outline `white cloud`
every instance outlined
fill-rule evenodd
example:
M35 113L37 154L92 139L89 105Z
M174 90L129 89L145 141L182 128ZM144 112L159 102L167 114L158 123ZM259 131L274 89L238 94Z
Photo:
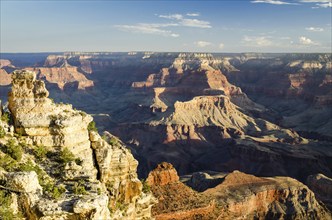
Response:
M198 41L194 43L197 47L203 48L209 46L213 45L212 44L211 42L203 41Z
M266 36L258 36L260 37L254 36L244 36L243 40L242 42L248 46L261 47L271 46L272 45L272 41L268 39L270 38Z
M303 45L307 46L320 45L316 42L315 42L308 38L303 36L302 35L299 39L300 44Z
M319 27L306 27L308 28L304 28L308 31L316 32L320 32L324 31L324 29Z
M186 14L187 16L196 17L201 15L198 13L188 13Z
M169 36L172 37L179 37L179 34L174 33L171 31L162 29L159 27L166 27L170 25L164 24L138 24L136 25L115 25L115 27L121 30L136 33L152 34L159 35L167 37Z
M179 14L172 14L168 15L159 15L160 18L173 19L179 20L183 19L183 15Z
M291 3L283 1L277 0L253 0L255 1L251 1L251 3L264 3L278 5L297 5L297 3Z
M225 45L222 43L219 44L219 49L223 49Z
M180 35L170 30L169 31L169 27L186 27L207 28L211 28L210 22L197 19L187 18L183 15L181 14L177 14L161 15L155 14L155 16L159 16L158 17L167 19L172 21L169 23L141 23L130 25L115 25L114 27L120 29L118 30L126 31L134 33L138 33L149 34L159 35L167 37L179 37ZM189 13L185 15L188 16L199 16L199 13Z
M190 27L205 28L210 28L212 27L208 21L204 21L196 19L182 19L179 23L184 26Z
M211 28L210 22L202 20L195 19L189 18L185 18L183 15L179 14L172 14L168 15L159 15L160 18L164 18L167 19L176 20L178 25L181 26L191 27L204 28Z
M316 6L323 8L327 8L332 7L332 1L330 0L300 0L300 2L307 3L316 3ZM316 7L311 7L314 8L318 8Z

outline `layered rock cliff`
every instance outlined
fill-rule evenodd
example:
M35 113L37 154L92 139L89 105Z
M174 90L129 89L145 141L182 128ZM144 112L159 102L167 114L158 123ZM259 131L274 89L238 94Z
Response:
M306 186L292 178L280 177L261 178L236 171L225 175L217 181L222 182L215 186L209 185L208 189L201 193L196 192L177 180L177 174L171 164L163 163L149 174L148 182L154 195L159 199L158 205L153 208L153 213L156 219L256 219L331 219L331 213L317 201L313 192L309 190Z
M6 161L10 161L11 165L1 162L1 187L12 192L11 199L15 198L15 193L22 193L26 195L11 203L23 208L18 209L22 215L30 219L138 219L151 218L151 206L155 203L152 194L142 192L142 183L138 180L136 171L138 163L121 141L109 134L103 140L95 130L91 116L82 111L74 110L70 105L56 104L48 97L49 93L46 89L43 81L37 80L34 72L25 70L12 72L12 89L9 95L9 109L12 117L15 133L10 133L8 127L1 125L2 134L0 139L1 149L1 158ZM14 154L10 149L16 149Z

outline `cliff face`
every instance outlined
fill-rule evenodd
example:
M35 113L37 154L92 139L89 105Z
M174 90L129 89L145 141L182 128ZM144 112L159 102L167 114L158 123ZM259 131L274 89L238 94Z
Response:
M37 164L33 166L38 175L34 171L29 174L24 172L18 173L5 169L5 176L6 187L12 188L17 191L23 191L28 193L28 197L16 202L26 208L22 212L31 219L56 219L60 218L77 219L137 219L150 218L153 201L151 194L142 192L142 183L138 180L136 171L138 163L122 143L117 139L109 134L112 138L106 141L101 138L98 133L90 130L92 120L91 116L81 111L73 110L70 105L58 104L53 103L48 97L49 93L46 89L43 81L37 80L35 72L25 71L14 71L12 75L12 89L9 96L9 109L12 115L15 131L21 138L17 140L19 144L23 141L27 147L24 151L22 161L17 163L17 170L26 163L35 157ZM58 194L60 185L62 192L61 198L53 202L49 194L54 193L55 187ZM9 145L8 139L12 134L7 134L1 143ZM39 186L38 190L27 189L25 188L32 185ZM39 152L47 152L47 156L41 157ZM43 189L38 185L38 178L41 182ZM55 186L50 188L50 184Z
M147 183L150 187L152 194L158 199L158 203L152 208L153 217L157 220L186 219L195 219L199 217L202 219L215 219L214 213L215 205L211 198L205 195L199 194L179 181L179 177L176 171L171 164L164 162L159 164L155 170L151 171L147 179Z
M154 195L159 199L159 204L153 208L156 219L194 219L199 217L202 219L284 219L331 219L331 215L328 210L320 205L311 191L304 185L294 179L283 177L262 178L235 171L226 175L218 180L220 183L216 186L210 186L207 190L202 193L197 193L179 181L169 181L165 184L158 184L161 182L148 182ZM169 174L176 175L176 172L170 164L163 163L149 174L148 180L155 179L164 179L170 180ZM195 203L191 203L191 199L195 199Z
M62 90L64 89L66 85L70 85L72 83L76 83L78 84L76 89L80 89L81 90L86 88L93 87L94 85L93 81L89 80L85 77L83 73L79 72L78 67L71 66L67 64L64 65L59 67L48 67L30 68L26 68L27 70L31 70L38 73L38 78L45 80L50 83L54 83L58 85L58 87Z

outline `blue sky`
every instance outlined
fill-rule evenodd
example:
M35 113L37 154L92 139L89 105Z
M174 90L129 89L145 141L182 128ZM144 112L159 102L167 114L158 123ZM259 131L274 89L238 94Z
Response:
M331 52L331 35L332 5L331 0L271 0L213 1L201 0L192 1L186 0L148 1L24 1L1 0L1 25L0 52L47 52L80 51L172 51L227 52Z

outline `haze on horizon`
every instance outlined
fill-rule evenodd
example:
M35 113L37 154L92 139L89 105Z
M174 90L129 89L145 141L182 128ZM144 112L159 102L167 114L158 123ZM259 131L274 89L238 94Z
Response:
M116 52L137 51L143 51L176 52L180 51L193 52L271 52L275 53L294 52L308 53L317 52L332 53L332 36L331 32L332 4L331 0L258 0L236 1L115 1L17 1L1 0L1 25L0 52L51 52L74 51L112 51Z

